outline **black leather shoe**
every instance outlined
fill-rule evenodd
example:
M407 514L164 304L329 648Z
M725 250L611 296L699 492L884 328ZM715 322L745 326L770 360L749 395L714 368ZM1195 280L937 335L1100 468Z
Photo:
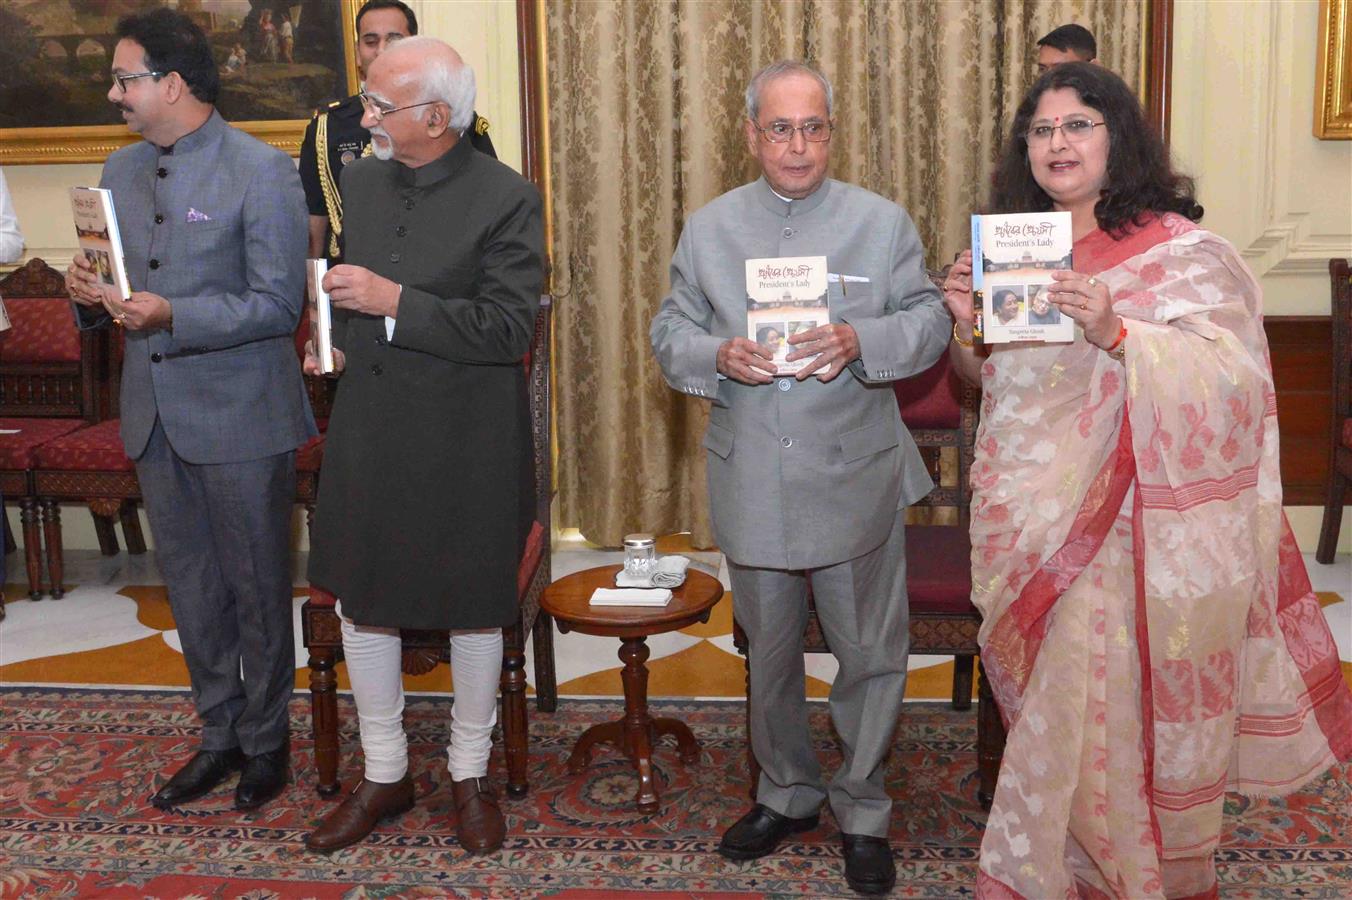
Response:
M239 810L254 810L279 795L289 782L289 744L284 743L279 749L247 757L235 794L235 808Z
M850 888L858 893L870 895L886 894L894 887L896 880L896 867L888 840L881 837L843 833L844 863L846 880Z
M152 805L162 810L166 810L200 798L210 792L244 764L244 756L239 747L223 751L200 750L181 768L149 799Z
M820 816L816 814L803 818L791 818L776 812L761 804L757 804L725 832L717 849L721 856L734 860L747 860L759 858L774 851L780 842L790 834L808 831L818 826Z

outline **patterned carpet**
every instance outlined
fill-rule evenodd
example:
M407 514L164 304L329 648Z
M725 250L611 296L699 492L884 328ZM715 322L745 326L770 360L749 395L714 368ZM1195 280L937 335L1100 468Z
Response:
M307 703L300 697L292 703L296 784L256 816L233 811L228 787L176 814L160 813L145 802L164 772L192 752L196 730L188 697L181 692L14 688L0 691L0 896L272 898L277 897L613 897L632 893L653 897L847 897L840 874L839 846L831 817L762 861L729 864L713 853L717 835L747 804L741 703L681 701L653 703L664 714L684 718L703 745L699 764L686 768L667 745L657 755L663 809L650 817L638 814L631 801L637 783L625 761L603 749L583 775L568 776L562 762L585 726L620 714L617 701L565 700L555 715L531 713L531 795L505 804L511 837L500 855L470 859L455 843L444 752L450 703L444 698L409 698L407 721L420 798L415 810L381 828L369 841L326 858L305 852L302 837L330 805L315 796ZM895 807L892 839L901 873L895 897L970 897L983 816L975 801L974 716L934 704L910 704L905 711L888 771ZM1345 898L1352 895L1352 772L1344 768L1285 801L1230 800L1220 867L1226 898ZM356 773L355 715L343 697L344 778L350 785ZM812 719L816 744L828 768L839 758L823 706Z

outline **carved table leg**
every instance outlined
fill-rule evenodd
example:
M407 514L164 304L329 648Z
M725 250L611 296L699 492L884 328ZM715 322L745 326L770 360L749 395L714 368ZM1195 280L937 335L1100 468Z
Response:
M677 740L680 760L684 763L691 764L698 762L699 758L699 744L686 724L674 718L659 717L652 719L653 730L657 738L668 734Z
M645 664L650 652L643 637L623 639L619 655L625 666L621 673L625 697L624 748L634 762L639 776L639 790L636 798L638 807L643 812L656 812L659 802L652 766L652 725L647 708L647 689L648 673Z
M977 742L979 783L978 790L978 799L983 808L989 809L992 804L1006 740L1006 733L999 709L982 666L978 662L978 680Z
M147 548L141 526L136 502L132 500L124 500L120 506L119 511L119 516L128 553L134 555L140 555L145 553Z
M19 498L21 526L24 536L24 545L26 569L29 586L29 598L37 602L42 596L42 563L40 521L35 498L25 496Z
M542 712L554 712L557 708L557 684L553 640L553 618L548 614L540 610L533 625L533 646L536 681L536 708Z
M120 547L114 526L114 520L110 517L99 514L91 508L91 514L100 551L103 556L116 556L120 551Z
M336 796L342 787L337 778L338 760L338 728L336 695L335 650L331 648L315 648L309 658L312 717L312 733L317 774L317 791L321 797L327 798Z
M53 599L61 599L64 595L63 574L63 546L61 529L60 508L58 502L51 498L41 498L40 503L50 579L50 592Z
M579 738L567 762L568 771L572 774L577 774L590 763L593 749L597 743L608 743L620 749L624 749L624 740L623 721L613 721L589 727Z

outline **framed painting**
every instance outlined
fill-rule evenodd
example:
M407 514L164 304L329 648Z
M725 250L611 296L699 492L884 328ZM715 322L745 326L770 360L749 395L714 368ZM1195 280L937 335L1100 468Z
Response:
M1352 140L1352 0L1321 0L1319 14L1319 43L1317 57L1314 135L1321 139Z
M110 152L140 139L121 124L121 114L108 100L111 58L117 42L116 23L121 16L167 5L194 18L208 36L222 78L217 107L226 120L266 142L296 155L306 125L315 108L356 91L355 22L358 0L5 0L0 6L0 151L0 165L102 162Z

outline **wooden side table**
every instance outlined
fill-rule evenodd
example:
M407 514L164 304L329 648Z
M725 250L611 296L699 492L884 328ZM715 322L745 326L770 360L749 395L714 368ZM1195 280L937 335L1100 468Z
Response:
M648 636L673 631L708 620L713 607L724 594L719 580L690 567L684 584L675 590L667 607L591 607L588 600L597 588L614 588L619 564L588 569L562 578L545 588L540 608L554 618L561 632L574 630L586 634L621 638L619 657L624 664L622 675L626 712L622 719L589 727L578 740L567 764L570 772L578 773L588 764L596 743L608 743L620 750L633 761L640 779L636 802L642 812L656 812L660 803L651 764L653 745L662 734L676 738L682 763L696 762L699 746L687 725L674 718L649 716L647 701L648 672L645 664L650 652L645 640Z

